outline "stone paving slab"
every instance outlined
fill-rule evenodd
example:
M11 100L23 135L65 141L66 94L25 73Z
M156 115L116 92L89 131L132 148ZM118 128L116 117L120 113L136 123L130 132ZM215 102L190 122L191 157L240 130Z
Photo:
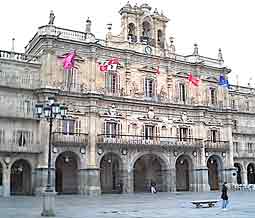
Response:
M193 200L212 199L219 199L220 193L213 192L205 193L165 193L149 194L151 193L112 195L104 195L97 197L93 197L74 195L67 195L57 196L56 201L56 218L167 218L212 218L255 218L255 192L238 192L230 193L230 208L226 211L221 211L221 201L213 208L196 208L189 202ZM0 198L0 218L36 218L41 217L42 199L41 197L13 196L8 198Z

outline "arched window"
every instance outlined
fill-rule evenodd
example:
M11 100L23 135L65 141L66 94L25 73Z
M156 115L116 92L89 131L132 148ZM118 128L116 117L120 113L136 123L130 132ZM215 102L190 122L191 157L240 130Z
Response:
M137 40L137 38L135 34L135 25L133 23L129 23L128 28L128 41L131 42L136 42Z
M152 35L151 30L151 25L148 21L144 21L142 24L142 36L144 40L146 40L150 39Z
M160 48L164 48L163 34L161 30L158 30L157 35L157 43L159 47L160 45Z

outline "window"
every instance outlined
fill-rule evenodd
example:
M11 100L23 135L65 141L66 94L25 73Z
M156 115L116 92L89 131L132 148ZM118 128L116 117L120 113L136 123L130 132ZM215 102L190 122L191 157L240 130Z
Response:
M33 144L34 139L33 136L33 132L31 131L17 130L13 132L13 143L19 145L20 147L24 147L24 146Z
M31 102L29 100L25 100L24 105L24 112L28 114L29 113L30 113L31 106Z
M210 89L210 98L211 102L209 102L213 105L217 104L216 103L216 90L214 89Z
M180 141L187 141L188 137L188 128L180 128L179 137Z
M180 101L184 103L185 103L186 99L186 94L185 85L181 83L180 85L179 83L179 87L180 93L179 92Z
M74 130L75 124L75 120L63 120L63 134L66 135L71 135L75 133L75 128Z
M215 130L211 130L211 141L215 143L216 141L217 143L217 132L219 131Z
M146 97L150 97L150 98L154 96L154 80L152 79L145 79L145 91L144 89L145 93L144 92L145 96Z
M246 111L249 111L250 109L249 101L246 101Z
M72 89L78 88L79 74L79 73L78 69L74 68L68 70L64 70L64 83L66 88L70 91Z
M135 25L133 23L129 23L128 28L128 40L131 44L131 42L136 42L137 40L137 38L135 34Z
M231 108L234 109L235 109L235 100L232 100L231 103Z
M154 126L146 125L145 124L144 131L144 135L146 140L152 140L154 135L153 132L154 134Z
M248 151L249 153L253 152L253 143L248 143Z
M105 130L104 134L106 134L106 137L109 138L115 138L119 135L121 134L121 125L119 123L115 122L105 122Z
M237 120L233 120L233 129L236 130L237 130Z
M0 129L0 144L4 144L5 142L5 133L4 129Z
M234 153L238 153L239 151L239 147L238 142L233 142L233 147Z
M105 75L106 77L106 88L107 92L109 92L115 94L119 92L119 79L120 79L118 74L116 73L107 72Z
M161 30L158 30L157 34L158 46L160 46L160 48L164 48L164 46L163 35Z

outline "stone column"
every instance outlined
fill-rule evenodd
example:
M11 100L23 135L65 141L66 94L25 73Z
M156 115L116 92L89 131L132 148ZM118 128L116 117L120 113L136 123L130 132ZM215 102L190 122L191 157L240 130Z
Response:
M169 180L170 180L168 185L169 191L174 192L176 191L176 171L175 164L174 166L173 164L174 168L170 168L169 171Z
M127 186L126 188L128 189L126 189L128 193L133 193L134 191L134 171L133 171L134 169L133 168L131 169L132 168L128 169L127 174Z
M10 195L10 177L11 171L11 167L10 165L7 169L7 167L3 165L3 197L9 197Z
M96 101L92 100L90 101L89 112L89 117L88 134L89 132L88 139L88 150L89 154L87 168L84 170L87 171L81 174L84 174L84 178L86 183L86 190L85 192L90 195L98 195L101 193L100 180L100 170L97 166L96 155L96 147L97 127L97 108Z
M89 58L89 72L88 76L89 76L88 80L89 84L89 91L93 93L94 92L96 91L96 75L97 71L96 66L97 68L96 63L96 56L94 53L94 55L89 57L88 60ZM94 49L93 52L96 52L96 48L92 48Z
M247 170L245 169L243 170L242 171L242 184L246 184L247 186L248 182L248 176L247 178L248 174L247 176Z

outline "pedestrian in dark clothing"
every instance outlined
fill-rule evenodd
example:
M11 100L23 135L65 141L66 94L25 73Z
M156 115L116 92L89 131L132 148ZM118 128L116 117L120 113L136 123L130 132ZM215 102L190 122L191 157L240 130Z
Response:
M222 204L222 209L225 210L226 210L226 208L229 202L228 201L228 194L227 193L228 189L226 185L227 184L225 181L222 187L222 193L221 197L223 201Z

